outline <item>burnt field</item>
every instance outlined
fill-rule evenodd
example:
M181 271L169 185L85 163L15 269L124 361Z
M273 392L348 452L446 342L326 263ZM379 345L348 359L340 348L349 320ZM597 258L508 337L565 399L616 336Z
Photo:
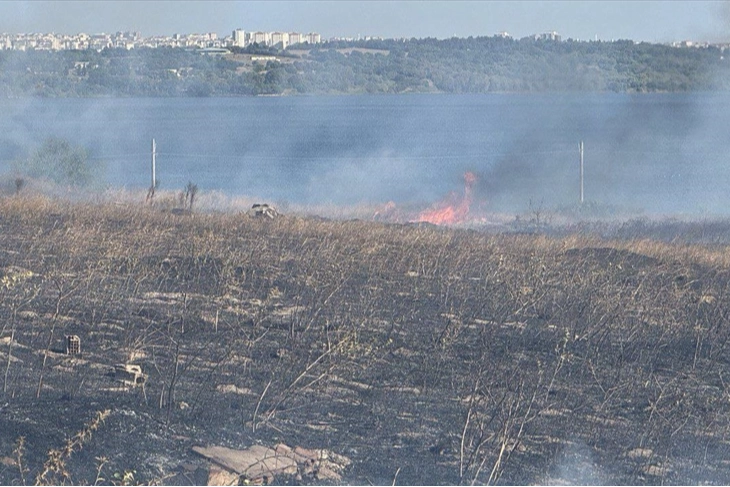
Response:
M207 483L211 463L193 451L196 446L223 446L236 449L280 444L327 450L350 460L330 479L307 472L273 477L274 483L409 484L528 484L532 483L725 484L730 476L730 261L725 245L674 243L638 238L615 240L585 234L561 236L496 234L413 225L391 225L358 221L331 221L285 216L270 221L239 214L174 214L140 206L69 204L38 198L4 198L0 208L0 484ZM135 386L114 373L117 365L138 365L143 375ZM81 354L67 354L66 335L78 335Z

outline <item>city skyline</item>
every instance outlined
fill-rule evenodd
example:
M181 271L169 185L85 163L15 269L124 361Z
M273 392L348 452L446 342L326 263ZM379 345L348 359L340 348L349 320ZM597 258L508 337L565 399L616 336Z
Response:
M498 1L428 1L238 1L182 2L156 1L134 2L113 0L100 2L78 1L51 2L10 0L0 2L0 33L42 32L68 34L130 31L141 32L143 36L170 35L177 33L216 33L221 36L230 35L233 30L319 32L323 38L368 36L385 38L434 37L438 38L480 36L507 32L517 39L543 32L558 31L564 39L599 40L627 39L664 43L685 40L724 42L730 41L730 1L567 2L563 1L508 2Z
M285 49L295 43L319 44L323 41L318 33L282 32L245 32L241 30L234 30L231 35L219 37L216 33L186 33L169 36L156 36L144 37L138 32L57 34L51 33L28 33L10 34L0 33L0 50L45 50L49 51L68 50L82 50L91 49L99 51L108 48L116 48L127 49L169 47L178 48L192 48L205 49L208 53L221 52L234 47L242 48L255 43L264 46L271 46Z

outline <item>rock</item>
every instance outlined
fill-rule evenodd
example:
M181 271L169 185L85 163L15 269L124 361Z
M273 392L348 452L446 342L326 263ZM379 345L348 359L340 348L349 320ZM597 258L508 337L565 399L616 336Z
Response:
M285 444L281 443L275 446L275 451L279 454L288 456L293 459L299 464L313 463L318 460L316 453L310 450L305 450L300 447L293 449Z
M193 451L221 467L241 476L246 483L271 483L276 475L297 475L298 480L306 476L318 480L329 480L337 482L341 481L341 472L351 463L348 458L323 449L307 449L300 447L292 448L280 442L274 449L256 445L246 450L235 450L221 446L201 447L193 447Z
M341 477L340 472L351 463L349 459L345 457L323 449L308 449L298 446L293 449L284 444L280 444L275 447L276 451L283 455L287 455L297 461L301 474L314 476L317 480L329 480L340 481Z
M318 480L330 480L338 482L341 481L341 475L326 466L320 466L315 473L315 478Z
M207 485L210 486L231 486L238 485L240 477L237 473L232 472L215 464L212 464L209 470Z
M255 445L246 450L236 450L220 446L202 447L193 447L193 451L217 464L250 480L255 481L260 478L266 483L270 483L277 474L296 474L298 470L296 461L286 456L277 454L275 450L260 445Z
M317 459L316 456L311 456L303 455L290 448L288 445L281 443L275 446L275 450L278 454L287 456L295 461L298 466L298 474L301 476L310 476L314 474Z

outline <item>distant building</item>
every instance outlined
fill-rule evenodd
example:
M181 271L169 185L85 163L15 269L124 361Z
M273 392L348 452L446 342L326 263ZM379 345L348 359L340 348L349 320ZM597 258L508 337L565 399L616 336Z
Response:
M290 44L298 44L304 41L302 39L302 34L294 32L290 32L289 35L289 40Z
M552 32L543 33L541 34L537 34L534 36L535 40L552 41L560 42L561 41L561 37L556 31L552 31Z
M252 33L251 42L261 45L270 45L271 37L271 33L259 31Z
M284 50L289 44L289 34L284 32L272 32L270 35L270 42L272 46L277 46L275 45L281 44Z
M305 35L305 41L309 43L310 44L317 44L321 43L321 38L320 34L316 33L310 33Z
M199 48L196 52L200 53L201 54L216 55L220 55L225 54L229 52L228 49L215 47L205 47L203 48Z
M234 47L245 47L246 41L245 31L241 29L235 29L232 34L233 41L232 43Z
M680 42L673 42L671 45L674 47L695 48L699 48L703 47L705 48L710 46L710 44L706 42L700 42L689 40L685 40ZM717 47L721 47L721 45L717 45Z
M139 32L117 32L113 34L100 33L92 34L79 33L71 35L50 33L46 34L34 33L24 33L14 34L0 33L0 50L47 50L51 51L64 50L82 50L91 49L99 51L109 48L124 49L171 47L193 49L222 49L233 46L238 47L245 47L255 42L261 45L270 46L278 45L284 49L291 45L305 42L312 43L320 43L321 39L318 33L303 34L294 32L247 32L242 29L235 29L230 37L221 38L215 33L174 34L170 36L160 35L143 38Z

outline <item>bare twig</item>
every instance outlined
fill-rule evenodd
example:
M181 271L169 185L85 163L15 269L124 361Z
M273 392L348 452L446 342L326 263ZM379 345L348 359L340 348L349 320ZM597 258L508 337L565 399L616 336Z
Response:
M274 379L270 379L267 384L259 398L255 410L253 414L252 423L252 431L255 432L256 428L256 417L258 413L261 403L269 388L273 380Z

